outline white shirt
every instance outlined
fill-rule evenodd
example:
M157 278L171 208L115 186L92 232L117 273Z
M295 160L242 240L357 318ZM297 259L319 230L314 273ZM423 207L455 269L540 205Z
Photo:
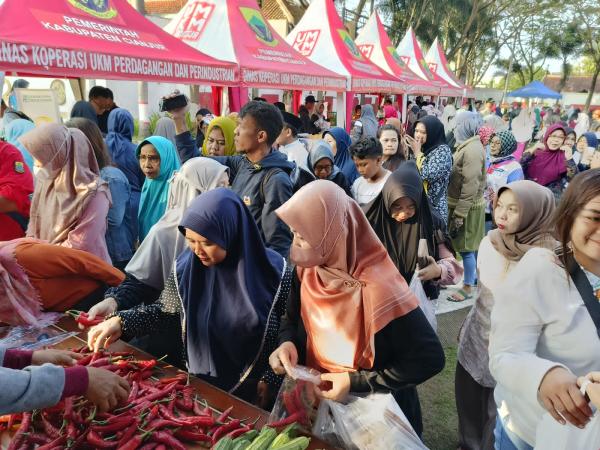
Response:
M564 366L577 376L600 370L600 340L593 322L576 287L570 279L554 253L545 249L536 248L527 252L498 290L494 292L495 302L491 317L491 327L489 351L491 372L496 380L495 399L502 417L508 416L508 428L531 445L535 445L536 428L546 410L538 399L538 390L543 377L553 367Z
M369 182L366 178L360 177L355 180L351 188L353 198L361 205L367 204L376 198L381 191L387 179L391 173L389 170L385 170L385 174L378 182L374 183Z
M306 147L300 140L296 139L296 140L289 144L281 147L279 149L282 153L286 154L288 160L296 163L300 167L305 170L310 172L308 165L308 157L309 155Z

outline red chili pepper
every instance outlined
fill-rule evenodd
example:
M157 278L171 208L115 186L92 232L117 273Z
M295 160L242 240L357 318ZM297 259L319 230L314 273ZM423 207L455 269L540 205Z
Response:
M306 423L307 419L304 411L297 411L297 412L279 421L274 422L267 425L270 427L277 428L289 425L296 422Z
M95 318L94 319L90 319L86 316L80 315L76 320L77 323L85 327L91 327L99 324L103 322L105 318L101 317Z
M91 354L88 355L78 360L76 364L82 366L86 366L92 361L93 355Z
M149 442L151 443L148 443L139 448L139 450L153 450L160 444L158 444L154 442Z
M72 421L67 422L67 431L66 438L67 436L67 441L71 442L76 440L77 438L78 431L76 427Z
M30 433L27 437L28 441L31 443L37 444L38 445L42 445L46 444L50 442L50 438L41 433Z
M168 385L161 391L159 391L155 393L150 394L144 397L136 399L133 403L134 405L139 404L145 401L152 401L160 398L165 397L168 395L175 389L176 384L175 382Z
M164 444L160 444L156 446L156 450L167 450L167 448Z
M153 440L166 445L168 449L182 450L186 450L186 447L177 439L172 435L168 433L163 431L159 431L152 434L152 438Z
M148 414L145 419L147 423L153 420L158 417L159 413L159 405L154 405Z
M302 392L304 385L303 381L299 379L293 393L294 395L293 399L296 405L296 411L305 411L305 406L302 397Z
M86 441L90 444L95 448L117 448L117 441L107 441L102 438L99 433L93 430L90 430L87 435Z
M193 403L193 411L194 415L199 416L205 415L205 413L200 408L199 402L195 401Z
M183 398L183 408L188 411L192 411L193 409L192 390L193 389L185 389L182 394Z
M217 423L212 416L199 416L177 417L172 414L168 410L164 405L160 405L159 408L161 414L165 419L170 420L183 426L192 426L196 425L204 428L213 426Z
M60 436L49 443L39 447L35 450L51 450L57 448L62 448L63 444L65 444L66 440L66 437L62 436Z
M293 393L289 391L284 391L282 395L284 405L288 414L292 414L296 412L297 411L296 404L293 398Z
M121 437L118 442L118 446L120 446L124 445L136 434L138 427L139 424L137 420L136 420L125 431Z
M21 414L11 414L8 421L7 428L10 431L14 425L14 423L16 420L20 420Z
M25 433L28 432L31 425L32 413L23 413L22 420L20 426L13 439L8 449L11 450L15 450L19 448L25 441Z
M137 381L133 381L132 385L131 386L130 394L128 398L128 403L130 403L137 398L139 391L139 384Z
M104 352L102 350L98 352L94 352L92 355L92 358L90 362L91 363L95 362L97 360L103 356Z
M148 423L149 424L145 427L151 430L155 429L159 429L167 427L174 427L176 428L181 426L181 424L177 422L167 419L161 418L157 418Z
M212 442L212 438L206 434L201 432L197 432L189 430L184 429L180 429L175 432L175 436L180 439L191 442Z
M128 417L124 417L120 420L106 425L92 425L91 429L100 433L105 433L116 432L125 428L135 422L135 418L130 416Z
M230 432L226 435L229 438L234 439L246 433L247 432L251 431L251 427L247 426L243 426L243 427L237 429Z
M232 431L238 429L241 425L241 421L238 419L234 419L231 421L223 425L216 429L212 437L213 443L214 444L223 436Z
M136 450L141 445L145 435L139 435L139 434L135 436L124 445L118 448L118 450Z
M52 424L48 420L43 413L41 415L40 413L43 428L48 436L53 439L56 439L60 437L60 433L58 429Z
M175 376L168 378L163 378L159 380L160 385L161 384L169 384L173 382L182 383L187 380L187 376L184 374L179 374Z
M223 411L221 415L218 417L217 422L224 423L227 419L229 415L232 411L233 410L233 406L231 406L224 411Z

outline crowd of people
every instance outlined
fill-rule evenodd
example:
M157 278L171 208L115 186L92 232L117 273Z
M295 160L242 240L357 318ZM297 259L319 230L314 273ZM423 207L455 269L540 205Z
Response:
M341 402L350 393L390 392L419 436L424 427L416 387L444 369L445 356L434 326L424 312L446 286L459 285L446 299L453 302L475 301L460 331L455 387L461 449L533 449L543 414L584 429L592 416L589 399L600 408L600 338L600 151L597 132L600 116L555 108L496 107L492 101L455 108L453 100L436 105L419 97L409 104L405 122L391 98L378 105L358 104L349 132L328 122L324 104L308 95L297 116L258 97L230 116L215 117L207 108L196 111L196 130L189 131L184 107L160 118L151 136L134 144L134 118L116 105L110 89L94 86L87 101L77 101L66 124L34 125L26 116L3 104L4 139L0 148L0 321L13 325L39 324L68 309L81 309L106 319L88 332L88 347L96 351L121 338L155 355L167 354L170 362L220 388L268 410L272 405L283 375L299 363L322 372L318 395ZM69 395L86 395L105 410L127 398L128 384L113 373L73 366L77 355L55 351L30 352L1 349L0 413L48 406ZM425 295L414 293L419 283Z

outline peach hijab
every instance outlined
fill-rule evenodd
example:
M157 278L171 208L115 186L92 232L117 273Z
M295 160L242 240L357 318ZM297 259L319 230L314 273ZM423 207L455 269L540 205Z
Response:
M43 171L37 174L35 188L31 204L31 212L27 236L45 240L53 244L59 244L67 239L69 233L78 222L93 196L98 194L105 195L111 200L108 184L100 178L98 165L90 142L80 130L57 124L44 124L21 136L19 140L35 159L42 163Z
M311 248L303 248L294 243L291 249L290 258L298 267L298 274L301 284L301 315L307 334L307 365L333 372L349 371L372 368L375 360L374 335L395 319L406 314L418 307L417 300L396 268L357 203L332 181L318 180L305 185L288 201L276 210L276 214L308 243Z

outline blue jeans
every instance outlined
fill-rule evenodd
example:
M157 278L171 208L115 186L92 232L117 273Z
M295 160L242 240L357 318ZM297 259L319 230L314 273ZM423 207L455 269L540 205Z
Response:
M499 413L496 419L496 426L494 431L495 443L495 450L533 450L533 448L514 433L504 427Z
M470 286L475 286L476 282L476 258L477 252L459 252L463 260L464 274L464 279L463 284Z

